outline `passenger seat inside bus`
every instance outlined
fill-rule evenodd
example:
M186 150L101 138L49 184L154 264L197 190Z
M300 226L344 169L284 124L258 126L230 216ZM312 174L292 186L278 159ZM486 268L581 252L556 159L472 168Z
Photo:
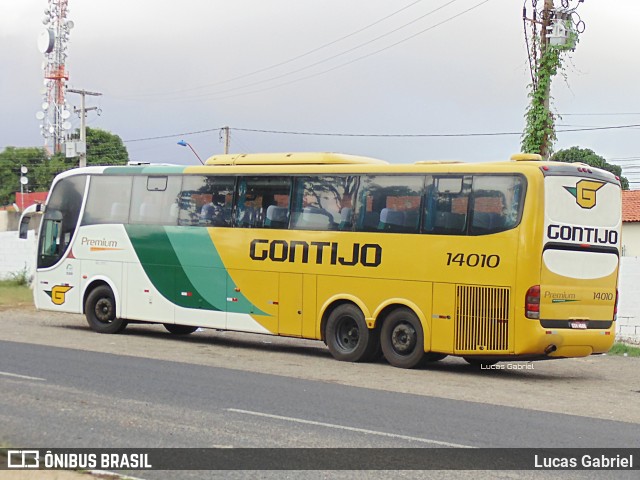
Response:
M448 212L437 212L435 216L434 227L434 233L451 234L462 233L464 230L466 219L466 215Z
M480 233L489 233L502 231L504 227L505 217L499 213L473 212L472 228L472 232L477 234Z
M269 228L287 228L288 224L288 207L279 207L275 205L270 205L267 209L266 214L266 218L264 223L264 227Z
M405 216L404 212L387 208L382 208L380 215L380 221L378 225L378 230L380 231L401 232L405 230Z

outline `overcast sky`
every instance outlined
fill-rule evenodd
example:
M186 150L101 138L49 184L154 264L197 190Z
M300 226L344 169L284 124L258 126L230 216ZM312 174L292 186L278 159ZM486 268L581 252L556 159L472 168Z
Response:
M219 127L231 126L231 152L296 151L332 151L371 156L398 163L427 159L457 159L471 162L505 159L520 149L520 135L419 137L409 138L292 135L243 131L235 129L273 130L305 133L466 135L522 132L530 79L522 24L522 0L287 0L69 0L69 19L75 23L68 49L69 87L102 92L102 97L88 99L88 106L100 106L102 114L88 113L88 125L116 133L125 141L132 160L175 163L197 162L189 150L175 144L184 137L203 158L223 151ZM575 145L590 148L614 163L628 166L625 172L632 180L640 181L640 166L634 171L631 165L640 165L639 128L621 128L562 133L563 129L640 125L640 98L636 91L640 76L638 20L640 4L637 0L586 0L576 9L586 26L575 52L569 55L564 78L557 76L552 89L554 110L562 115L555 150ZM44 144L35 115L42 101L43 56L36 48L47 0L0 0L0 150L7 146L40 146ZM68 102L79 107L79 96L68 93Z

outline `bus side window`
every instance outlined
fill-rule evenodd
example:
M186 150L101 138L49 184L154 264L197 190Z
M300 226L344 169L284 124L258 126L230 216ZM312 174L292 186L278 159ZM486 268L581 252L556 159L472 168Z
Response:
M130 206L132 181L133 177L129 176L115 175L111 176L107 175L91 175L90 180L89 191L82 221L82 225L128 223Z
M185 226L231 226L232 211L235 182L235 176L215 176L187 175L183 177L182 187L176 202L179 207L178 213L178 224Z
M292 228L308 230L351 230L352 224L352 198L357 184L356 177L350 176L319 176L315 177L298 177L295 181L292 209Z
M471 187L471 177L455 176L435 176L432 186L427 187L428 194L425 200L423 231L427 233L445 235L467 235L467 221L469 198Z
M291 177L256 176L254 177L243 177L238 180L238 188L236 194L236 205L234 217L234 225L238 227L251 228L287 228L289 221L289 203L291 191ZM272 208L268 217L269 207L277 207L277 209Z
M523 187L523 178L516 175L476 175L473 179L473 191L471 197L471 205L470 212L471 218L470 235L482 235L496 233L513 228L518 224L521 210Z
M177 221L176 208L174 204L178 205L182 181L181 176L137 176L133 178L133 185L130 215L130 222L134 224L165 225L176 225Z
M356 231L372 231L394 233L418 233L421 202L423 194L425 177L421 176L389 175L378 175L374 176L362 176L356 211Z

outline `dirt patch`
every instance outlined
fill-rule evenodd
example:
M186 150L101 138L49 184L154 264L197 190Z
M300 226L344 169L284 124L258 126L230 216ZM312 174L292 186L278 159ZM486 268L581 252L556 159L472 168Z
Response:
M122 335L100 335L89 330L84 317L79 315L38 312L31 308L0 311L0 326L3 340L189 363L279 375L389 391L470 401L606 419L640 423L640 358L604 356L549 361L500 363L496 369L481 370L470 367L463 360L451 357L415 370L404 370L391 367L383 361L369 364L342 363L334 360L322 342L297 339L211 330L201 330L189 336L172 336L160 325L130 325Z

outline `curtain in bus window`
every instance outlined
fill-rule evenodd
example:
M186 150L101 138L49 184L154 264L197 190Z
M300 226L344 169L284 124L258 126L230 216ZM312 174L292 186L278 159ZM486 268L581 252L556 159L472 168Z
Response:
M109 176L95 175L90 178L89 192L82 221L82 225L103 224L128 224L131 195L132 177L124 176Z
M353 202L358 183L358 177L352 176L315 176L313 177L299 177L295 179L294 191L292 205L292 228L308 230L352 230Z
M233 199L235 177L195 176L184 176L182 184L182 189L179 195L179 225L196 226L231 226Z
M357 196L356 215L356 231L372 231L394 233L418 233L421 202L424 189L425 177L404 175L390 176L374 175L361 177L360 188Z
M253 177L243 177L238 180L238 185L234 226L249 228L270 228L279 229L288 228L289 212L289 202L291 187L291 177L278 177L257 176Z
M133 184L130 214L130 223L137 224L177 225L179 207L179 196L181 188L181 177L177 176L136 176L133 180Z

